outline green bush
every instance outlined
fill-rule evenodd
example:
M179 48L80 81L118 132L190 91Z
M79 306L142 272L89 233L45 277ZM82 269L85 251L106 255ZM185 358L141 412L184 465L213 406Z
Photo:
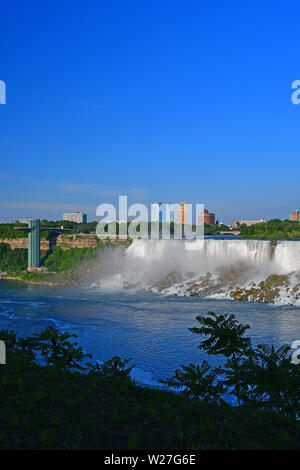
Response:
M100 365L97 362L96 365L89 364L91 372L95 372L103 374L106 377L124 380L130 380L130 374L132 370L135 366L134 365L127 367L127 366L131 359L122 359L118 356L114 356L114 357Z
M72 248L64 251L61 247L56 246L53 250L51 254L44 260L44 265L48 270L58 272L67 271L73 268L79 264L84 261L89 261L93 259L99 251L96 249L91 247L83 248Z
M4 243L0 243L0 270L6 271L7 270L19 270L17 271L23 270L27 268L28 250L26 249L11 249L9 245Z
M35 334L31 337L28 340L34 350L39 352L44 359L47 365L61 369L74 369L85 370L81 363L86 358L90 358L93 356L84 353L82 348L75 342L70 342L69 339L78 337L75 334L61 333L56 329L50 326L48 326L41 334Z
M191 332L205 336L198 348L204 351L209 355L221 355L226 359L223 367L212 367L204 360L200 366L191 365L187 366L182 365L176 372L173 378L161 382L171 387L178 389L183 388L183 393L195 398L208 401L214 398L220 402L223 392L233 396L239 405L254 407L258 409L279 413L289 418L298 419L300 415L300 365L292 362L289 354L291 349L288 345L284 345L277 349L273 346L263 344L253 347L250 338L243 336L249 326L240 324L233 315L222 314L218 315L212 312L208 312L208 316L198 316L197 320L200 324L200 328L190 328Z

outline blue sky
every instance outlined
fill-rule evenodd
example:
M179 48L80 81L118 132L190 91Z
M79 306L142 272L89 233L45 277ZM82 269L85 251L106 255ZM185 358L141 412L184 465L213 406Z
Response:
M127 194L130 202L149 202L160 200L202 203L226 223L233 218L287 218L291 210L300 209L299 186L300 169L299 155L300 106L291 103L292 81L300 79L299 28L300 4L295 2L257 1L197 1L159 0L59 1L29 1L4 2L1 6L0 50L0 77L7 85L7 105L0 105L0 221L7 221L22 217L60 218L64 210L84 210L94 220L96 206L103 202L116 203L118 194Z

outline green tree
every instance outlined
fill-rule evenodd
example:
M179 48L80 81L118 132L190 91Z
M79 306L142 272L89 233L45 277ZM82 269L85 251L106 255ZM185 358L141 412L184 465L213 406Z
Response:
M84 368L80 363L86 358L91 358L91 354L85 354L82 348L75 342L70 342L69 339L78 337L75 334L63 333L56 329L50 326L48 326L44 331L39 334L35 334L28 339L33 349L39 351L45 360L47 365L61 369L78 369L83 370Z
M251 327L248 325L242 325L236 320L234 315L223 314L218 315L210 311L206 317L201 315L197 316L196 319L201 326L188 329L195 334L208 336L208 338L201 343L198 348L203 350L210 355L223 355L227 357L233 356L234 357L241 355L245 351L249 349L251 343L249 338L245 338L244 333Z
M219 368L214 368L209 365L207 361L203 361L201 365L190 364L186 366L181 364L181 369L176 369L174 376L166 380L160 380L161 383L177 390L182 390L182 393L190 398L203 400L216 403L221 401L221 397L225 390L224 385L216 380L220 372Z
M300 365L292 363L289 353L291 348L286 344L276 349L274 345L261 344L256 347L252 346L250 338L244 336L245 332L249 329L249 325L241 325L233 315L208 312L208 316L201 316L196 317L201 326L189 330L204 337L198 348L204 351L209 355L223 355L226 360L222 367L212 368L205 360L200 367L192 364L188 366L181 366L181 370L177 370L172 378L163 382L169 386L178 389L183 388L183 393L205 400L213 399L215 393L215 401L221 401L223 392L232 395L239 405L252 407L282 414L290 418L296 419L300 418Z

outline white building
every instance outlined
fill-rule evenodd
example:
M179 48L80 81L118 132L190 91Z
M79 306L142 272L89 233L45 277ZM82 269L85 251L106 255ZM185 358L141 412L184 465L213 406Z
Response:
M64 213L63 216L63 220L68 221L79 223L86 223L87 221L87 215L83 213L78 212L74 212L72 213Z

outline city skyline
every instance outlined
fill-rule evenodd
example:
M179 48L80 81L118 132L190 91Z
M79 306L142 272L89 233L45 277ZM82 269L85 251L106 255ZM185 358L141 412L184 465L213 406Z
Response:
M92 221L99 220L96 211L98 206L95 206L95 214L92 206L77 204L68 204L60 203L56 204L38 203L34 204L20 203L20 208L18 203L8 203L7 206L16 210L22 216L12 217L10 211L8 216L0 219L0 223L10 223L18 221L23 218L35 219L62 220L68 220L65 216L70 214L74 217L77 214L82 214L86 220ZM169 222L176 221L178 217L182 219L182 223L187 223L187 220L192 221L193 224L197 223L196 204L202 205L202 204L190 202L164 202L166 201L156 202L152 201L149 203L139 202L138 204L144 205L148 213L148 219L156 220L158 216L160 222ZM245 214L250 212L246 210L238 217L234 217L229 213L228 217L224 219L220 216L207 210L207 206L203 205L208 218L212 216L215 221L213 224L218 223L230 226L232 221L237 221L242 222L248 219ZM290 220L299 221L298 208L282 216L275 215L274 217L264 218L251 217L255 221L265 221L273 219ZM188 215L177 216L171 215L167 211L172 211L180 212L180 208L181 204L191 206L192 213ZM116 220L118 220L118 210L117 203L107 202L116 208ZM128 203L128 207L136 205L135 200ZM0 210L4 208L5 204L0 201ZM50 217L46 217L49 212L56 215ZM68 212L61 213L60 210L68 209ZM159 205L159 213L154 206ZM165 206L169 206L166 213ZM210 223L207 218L206 223ZM117 196L113 197L116 201ZM132 219L132 215L128 220Z
M238 229L242 224L249 226L256 224L266 223L273 219L231 219L229 223L223 221L216 218L216 214L208 211L203 204L199 205L182 202L152 202L149 207L141 203L129 205L125 202L126 208L121 204L119 197L119 206L116 207L111 204L107 203L98 206L96 213L97 217L89 220L87 214L76 211L64 213L52 221L69 221L79 223L106 221L108 222L115 221L120 223L133 221L137 217L142 222L178 223L187 224L200 225L204 223L210 225L226 225L232 229ZM294 210L289 216L282 219L276 217L272 220L287 220L300 222L300 211ZM39 220L44 219L41 217L10 220L9 223L23 222L25 220ZM124 212L124 207L126 211L126 215ZM121 210L120 203L123 207Z

